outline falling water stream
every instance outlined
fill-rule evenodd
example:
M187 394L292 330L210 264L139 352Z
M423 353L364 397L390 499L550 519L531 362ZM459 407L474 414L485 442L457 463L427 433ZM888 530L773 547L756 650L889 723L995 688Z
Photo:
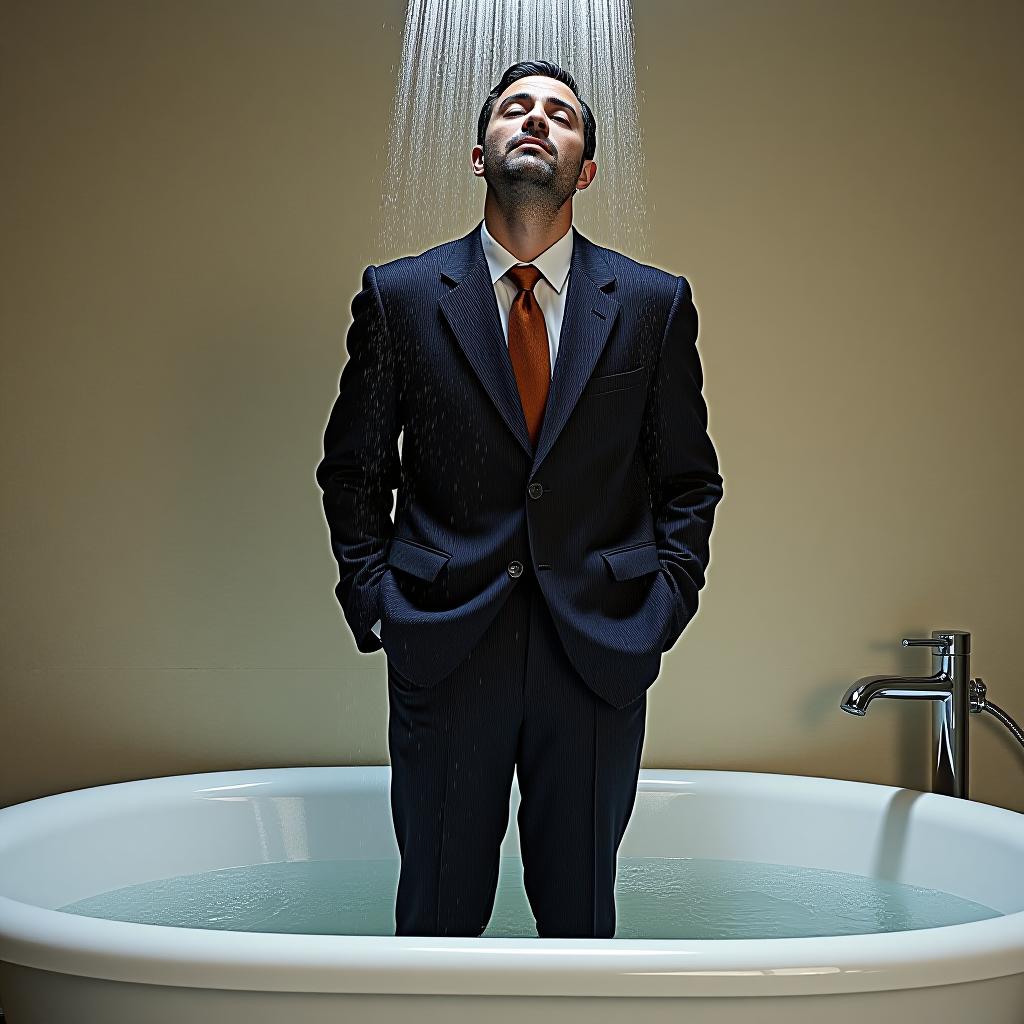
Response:
M592 108L597 125L596 178L572 200L574 225L595 241L646 262L644 248L648 241L643 161L636 86L631 0L602 0L581 4L555 0L408 0L391 122L387 168L382 184L382 201L378 242L379 262L414 253L466 233L482 216L486 183L473 175L470 159L481 107L507 67L520 60L549 60L573 74L582 99Z

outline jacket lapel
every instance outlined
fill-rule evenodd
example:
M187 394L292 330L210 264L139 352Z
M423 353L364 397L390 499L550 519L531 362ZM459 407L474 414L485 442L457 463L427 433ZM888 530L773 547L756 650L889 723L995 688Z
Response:
M502 328L494 289L482 247L479 221L472 231L456 241L441 272L442 280L453 286L440 299L439 306L472 367L510 430L532 460L531 477L549 452L577 402L608 339L620 307L619 301L605 291L617 280L599 249L573 227L574 239L566 301L553 376L536 453L530 441L518 389Z

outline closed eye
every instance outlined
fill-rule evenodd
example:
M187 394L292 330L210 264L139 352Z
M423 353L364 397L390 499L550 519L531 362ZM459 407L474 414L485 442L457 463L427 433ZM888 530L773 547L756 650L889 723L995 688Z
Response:
M507 108L506 112L506 116L514 116L521 115L522 111L520 110L514 110L511 108ZM559 118L565 126L570 126L571 124L567 115L563 114Z

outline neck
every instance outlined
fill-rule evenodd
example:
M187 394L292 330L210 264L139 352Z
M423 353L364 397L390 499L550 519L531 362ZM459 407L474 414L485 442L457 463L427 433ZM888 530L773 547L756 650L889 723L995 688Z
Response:
M493 191L489 190L485 199L484 218L487 230L493 238L521 262L529 263L560 239L572 226L572 202L571 198L564 203L553 216L544 211L517 205L514 209L503 208Z

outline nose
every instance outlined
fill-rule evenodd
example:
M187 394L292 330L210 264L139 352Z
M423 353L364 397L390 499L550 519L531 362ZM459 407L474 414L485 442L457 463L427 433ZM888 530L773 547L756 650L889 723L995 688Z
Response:
M526 116L524 124L524 128L547 139L548 130L546 117L538 108L534 108Z

